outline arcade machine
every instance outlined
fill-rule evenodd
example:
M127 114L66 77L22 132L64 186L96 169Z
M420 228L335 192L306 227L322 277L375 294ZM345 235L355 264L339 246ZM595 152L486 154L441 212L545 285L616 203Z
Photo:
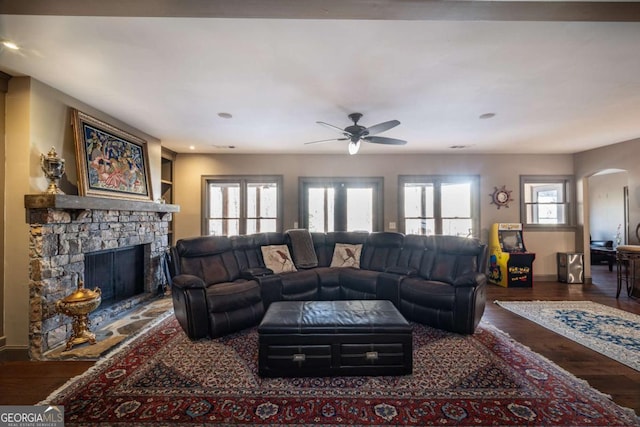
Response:
M490 282L505 287L532 287L532 281L533 271L532 264L535 258L535 253L531 253L527 252L522 235L523 228L521 223L500 223L492 225L489 238L490 259L489 272L488 278Z

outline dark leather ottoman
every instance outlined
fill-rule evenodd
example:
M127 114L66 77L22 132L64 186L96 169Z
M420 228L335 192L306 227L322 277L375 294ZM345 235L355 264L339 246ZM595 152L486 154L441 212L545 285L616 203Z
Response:
M259 338L259 375L267 377L318 376L396 375L410 374L412 370L412 327L389 300L354 300L350 301L279 301L271 304L258 328Z

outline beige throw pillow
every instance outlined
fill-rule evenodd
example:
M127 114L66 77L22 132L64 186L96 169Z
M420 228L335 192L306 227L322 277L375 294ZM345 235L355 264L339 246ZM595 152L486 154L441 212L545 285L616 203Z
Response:
M275 273L279 273L297 271L290 255L287 245L271 245L269 246L262 246L261 249L263 257L266 267L270 269Z
M330 267L349 267L360 268L360 259L362 248L362 244L348 244L336 243L331 264Z

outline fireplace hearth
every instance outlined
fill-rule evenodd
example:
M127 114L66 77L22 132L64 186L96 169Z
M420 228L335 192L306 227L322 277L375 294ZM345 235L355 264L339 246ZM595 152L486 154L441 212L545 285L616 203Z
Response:
M167 281L161 267L161 259L169 249L168 239L169 225L172 213L180 210L176 205L80 196L42 194L25 196L25 204L30 231L30 305L29 352L32 359L46 359L45 353L65 342L71 334L72 324L70 318L56 311L55 302L76 290L76 276L85 281L85 286L92 289L97 286L102 289L103 304L90 315L91 328L96 328L136 306L146 302L157 295L157 290L166 286ZM108 276L108 283L103 282Z

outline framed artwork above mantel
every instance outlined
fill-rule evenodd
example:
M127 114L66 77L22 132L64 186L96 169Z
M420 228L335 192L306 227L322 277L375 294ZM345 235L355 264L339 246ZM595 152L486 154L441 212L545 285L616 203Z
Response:
M149 160L146 141L107 123L73 108L72 113L72 124L74 131L79 196L92 196L147 201L153 201L153 197L150 183Z

